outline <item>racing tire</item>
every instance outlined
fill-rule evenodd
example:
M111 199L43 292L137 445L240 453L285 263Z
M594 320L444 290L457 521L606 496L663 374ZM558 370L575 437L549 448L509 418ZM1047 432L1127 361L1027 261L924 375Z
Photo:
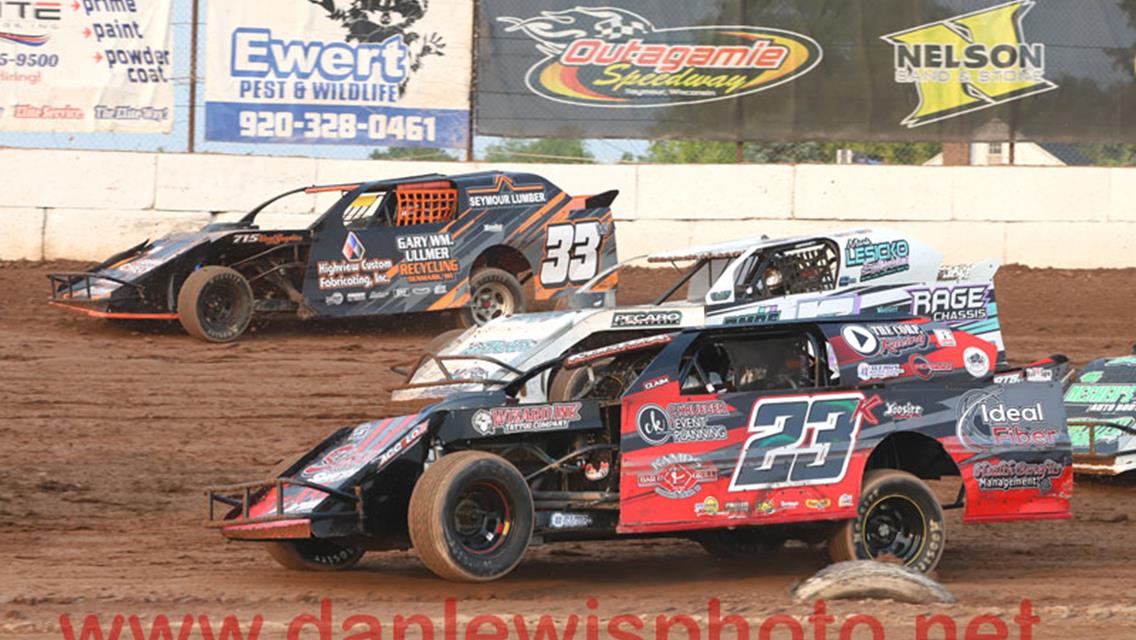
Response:
M480 326L498 317L505 317L525 312L525 299L521 285L515 276L503 270L494 268L484 268L474 272L470 279L470 304L457 315L461 327Z
M872 471L865 475L856 517L840 525L828 540L828 555L833 562L857 560L874 560L893 561L920 572L929 573L935 569L945 549L946 527L940 503L927 485L914 475L899 470L885 469Z
M716 529L701 533L696 539L706 552L718 559L727 560L741 560L753 558L765 553L775 551L784 545L784 539L751 529Z
M266 542L266 550L270 557L286 569L298 571L340 571L356 565L365 553L361 548L341 545L333 541L320 539L308 539L304 540Z
M408 511L408 525L411 542L423 563L435 574L445 579L464 582L485 582L503 577L518 565L527 550L533 529L534 513L531 491L517 468L500 456L480 451L463 451L445 455L426 470L413 488Z
M554 374L549 384L547 396L549 402L566 402L580 399L584 387L589 381L589 367L579 367L575 369L563 369Z
M227 267L209 266L194 271L185 281L178 294L178 318L186 332L194 337L211 342L219 343L233 341L243 334L251 321L253 310L253 295L249 282L238 272Z

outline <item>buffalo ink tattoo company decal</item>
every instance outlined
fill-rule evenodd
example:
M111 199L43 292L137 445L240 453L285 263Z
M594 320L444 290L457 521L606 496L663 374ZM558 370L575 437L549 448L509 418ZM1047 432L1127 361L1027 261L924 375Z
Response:
M582 405L578 402L510 407L497 407L479 410L473 414L471 421L473 428L482 435L523 433L567 429L581 419L580 409Z
M529 68L525 83L534 94L556 102L597 107L618 108L660 107L733 99L788 83L806 74L820 63L823 51L815 40L799 33L755 26L690 26L657 27L641 15L620 8L579 6L561 11L545 11L534 17L500 17L506 35L523 34L534 40L536 47L545 57Z
M656 459L651 463L652 471L640 473L636 478L639 488L653 488L658 495L672 499L683 499L696 495L701 489L702 483L713 482L719 478L715 467L694 456L683 453L673 453Z

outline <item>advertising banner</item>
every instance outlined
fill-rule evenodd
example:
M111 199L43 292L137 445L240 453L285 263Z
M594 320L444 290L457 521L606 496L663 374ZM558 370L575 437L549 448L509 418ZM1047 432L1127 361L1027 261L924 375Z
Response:
M468 137L473 2L469 0L391 0L371 2L356 0L210 0L207 17L206 138L212 141L438 147L464 147Z
M477 123L479 133L520 137L563 136L793 141L798 140L971 140L1136 141L1136 68L1136 3L1125 0L975 0L843 0L693 0L682 3L648 0L561 3L548 0L483 0L479 23Z
M0 0L0 131L168 133L172 129L174 105L170 24L171 0L74 0L67 2L43 0Z

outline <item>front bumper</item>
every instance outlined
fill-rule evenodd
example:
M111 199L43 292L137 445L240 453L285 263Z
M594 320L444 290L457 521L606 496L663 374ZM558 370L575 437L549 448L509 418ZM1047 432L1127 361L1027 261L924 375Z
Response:
M355 493L348 493L319 484L293 478L278 478L273 480L212 487L206 490L208 502L205 527L218 529L225 538L240 540L265 540L312 537L311 526L314 521L330 519L354 519L361 524L364 517L364 505L359 487L355 487ZM350 506L351 511L315 512L298 514L286 512L286 496L288 487L297 487L325 494L328 498ZM270 509L267 513L252 515L253 505L259 505L265 498L271 498ZM219 515L216 508L218 504L225 505L225 514Z
M1136 469L1136 428L1105 422L1071 422L1066 426L1070 432L1084 430L1087 437L1087 446L1075 443L1073 451L1073 465L1075 473L1089 475L1116 476ZM1103 452L1101 443L1107 437L1111 444ZM1101 431L1108 432L1107 436L1102 435Z
M128 299L136 302L145 300L145 290L143 286L120 278L89 272L59 272L48 275L51 285L51 297L48 304L57 308L91 317L110 319L177 320L177 313L119 309L113 303L119 301L112 294L125 286L133 295Z

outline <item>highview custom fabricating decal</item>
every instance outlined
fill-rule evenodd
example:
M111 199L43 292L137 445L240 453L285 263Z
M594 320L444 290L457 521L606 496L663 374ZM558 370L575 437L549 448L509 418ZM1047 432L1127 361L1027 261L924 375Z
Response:
M1045 44L1027 42L1022 25L1023 18L1036 3L1032 0L1015 1L883 36L884 40L894 45L895 82L915 85L919 96L919 106L900 123L913 128L1053 90L1058 86L1045 77Z
M361 0L245 0L239 3L213 0L209 4L206 98L206 139L222 141L327 144L374 144L396 146L463 147L468 137L472 4L462 0L404 0L378 3Z
M128 2L0 0L0 131L24 131L167 133L173 128L174 112L172 37L170 28L171 0L135 0Z
M534 17L499 16L498 21L507 25L505 33L522 33L535 40L536 47L547 56L529 69L525 80L530 91L547 99L571 104L613 108L660 107L731 99L769 89L791 81L811 71L822 59L820 44L808 36L784 30L752 26L682 26L659 28L641 15L623 9L600 6L581 6L561 11L544 11Z

